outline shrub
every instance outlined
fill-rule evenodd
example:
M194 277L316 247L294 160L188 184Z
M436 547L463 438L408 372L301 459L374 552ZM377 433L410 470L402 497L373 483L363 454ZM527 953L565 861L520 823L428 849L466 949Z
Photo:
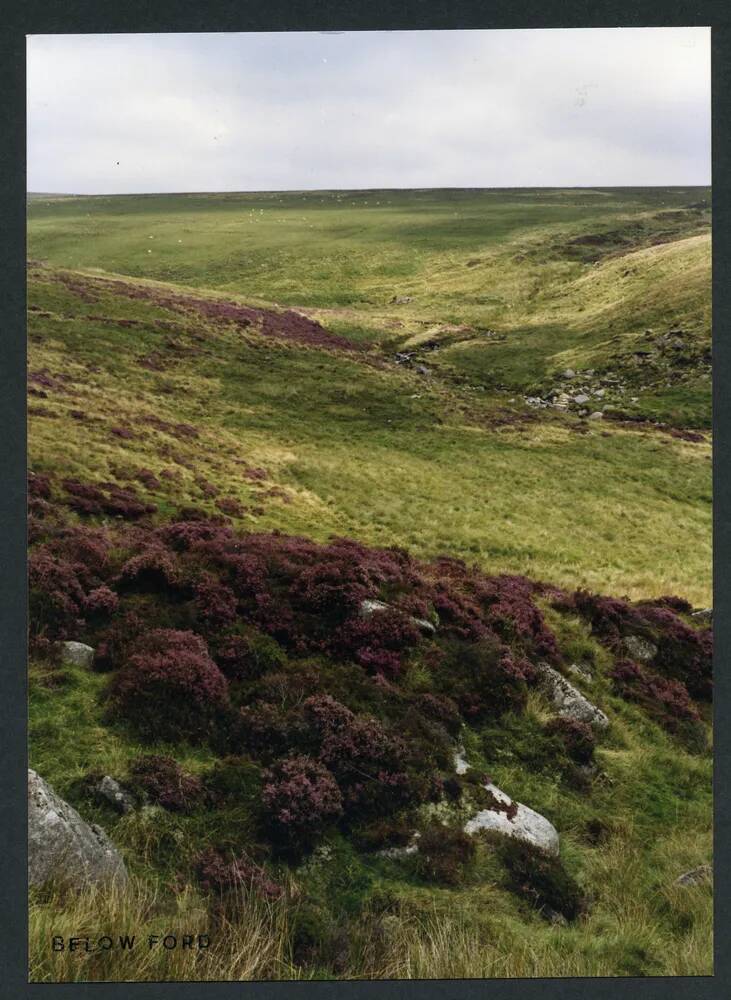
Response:
M275 836L291 844L299 843L303 846L311 844L330 822L339 817L343 810L342 796L337 783L331 772L321 763L306 756L293 756L279 761L271 768L264 772L262 799L270 826Z
M569 757L578 764L589 764L593 758L594 748L596 744L596 738L590 725L586 723L572 719L559 717L550 721L545 728L545 732L550 736L557 736L561 741Z
M220 642L214 656L224 674L231 680L255 680L267 672L281 669L288 662L285 653L275 640L254 630L241 634L232 634L224 637Z
M506 838L500 850L501 858L506 868L508 888L540 910L549 909L561 914L568 920L573 920L586 911L588 903L576 881L564 868L560 860L534 846L514 838Z
M620 660L614 666L611 675L616 691L621 697L639 704L647 711L650 716L671 732L678 732L682 722L696 722L700 719L698 713L691 701L687 689L681 682L665 678L629 660Z
M144 738L177 740L181 738L200 739L210 735L218 712L228 704L228 692L226 680L208 654L206 643L193 632L158 629L150 632L139 640L127 662L114 679L111 689L113 713L129 721Z
M268 876L265 870L245 855L228 859L220 852L209 847L197 855L193 864L195 875L204 892L221 895L239 892L243 890L252 892L268 900L278 899L283 893L282 887Z
M159 755L151 755L138 758L131 766L130 773L137 787L155 803L170 811L189 812L203 801L205 794L203 785L200 779L185 772L173 758Z
M535 669L525 660L516 658L506 646L495 637L486 637L474 643L466 643L454 640L443 645L445 657L439 671L439 682L443 690L447 691L457 703L463 716L470 720L475 720L498 717L509 710L520 712L524 708L527 696L527 683L535 680Z
M86 597L80 578L84 567L53 554L47 547L39 547L30 553L28 566L29 608L32 636L45 634L50 640L66 638L78 629L83 628L83 613Z
M419 840L419 849L417 857L417 871L425 878L443 885L458 886L463 880L466 868L475 856L475 845L473 839L459 828L453 828L437 823L433 823L423 831Z

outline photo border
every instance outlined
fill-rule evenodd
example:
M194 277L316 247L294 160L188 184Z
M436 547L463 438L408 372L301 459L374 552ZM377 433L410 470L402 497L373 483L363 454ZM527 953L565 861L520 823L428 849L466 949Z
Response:
M731 325L731 288L729 282L731 194L729 127L731 120L731 6L717 1L669 2L596 0L591 6L577 0L521 3L454 0L448 4L418 0L354 2L272 0L267 4L179 0L121 0L107 7L90 0L61 3L6 3L0 29L0 122L5 140L0 146L0 214L5 238L0 245L0 285L3 303L0 408L4 486L0 494L0 645L3 668L0 672L0 730L5 737L5 753L0 775L0 829L6 831L0 859L1 908L0 961L5 971L0 982L0 997L39 997L51 991L73 998L230 998L304 996L309 1000L382 997L469 1000L487 997L556 1000L621 997L654 1000L677 997L701 1000L731 996L731 954L724 939L731 923L728 886L731 828L729 797L731 749L731 670L724 669L731 661L731 475L731 337L722 338ZM25 305L26 186L25 181L25 35L64 33L463 29L679 26L712 26L713 190L713 330L714 676L715 972L712 977L326 981L317 982L83 983L31 984L27 983L27 822L26 789L27 747L25 478L27 447L25 409L26 318Z

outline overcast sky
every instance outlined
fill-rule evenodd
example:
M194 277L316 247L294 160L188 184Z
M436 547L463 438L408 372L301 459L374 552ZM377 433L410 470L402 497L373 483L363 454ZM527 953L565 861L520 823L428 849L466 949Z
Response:
M28 38L28 190L80 193L302 189L312 188L687 185L710 183L710 31L705 28L648 28L411 32L82 35L32 36Z

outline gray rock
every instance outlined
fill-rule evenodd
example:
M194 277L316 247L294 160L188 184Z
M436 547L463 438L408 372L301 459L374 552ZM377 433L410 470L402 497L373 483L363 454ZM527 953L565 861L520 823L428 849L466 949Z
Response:
M391 605L376 599L366 599L361 602L360 609L360 613L362 617L369 617L373 614L388 610L394 610ZM430 634L434 634L436 630L435 626L429 621L411 616L408 616L412 622L418 626L423 631Z
M638 635L629 635L623 638L623 646L628 655L634 659L646 662L650 661L657 655L658 649L656 645L650 641Z
M706 608L704 609L700 609L691 613L691 617L697 621L704 622L711 624L713 619L713 608Z
M127 791L113 778L107 775L103 777L95 787L94 791L97 797L111 805L117 811L123 814L133 811L136 807L136 802L134 797Z
M711 865L706 864L698 867L683 874L676 879L674 884L678 886L687 887L691 887L702 883L708 881L712 878L712 869Z
M573 397L573 402L578 405L582 405L588 402L590 398L586 393L580 393Z
M593 683L593 676L590 670L586 666L573 663L569 666L569 672L589 683Z
M65 641L61 643L63 662L83 668L91 668L94 657L94 648L82 643L74 641Z
M463 775L472 767L467 761L465 755L465 748L461 745L454 750L453 761L456 775Z
M598 728L605 728L610 724L606 715L589 701L585 696L557 671L546 663L542 662L537 665L540 675L541 686L552 701L561 717L568 718L588 723Z
M126 868L120 855L101 827L87 824L71 806L59 797L35 771L28 769L28 875L30 885L40 885L52 876L60 876L78 888L86 883L113 880L125 882L127 878Z
M576 374L574 370L569 368L561 372L561 377L565 379L569 379L573 378Z
M519 802L515 802L495 785L489 783L484 786L492 795L496 801L494 807L480 811L466 823L463 829L465 833L472 835L482 830L492 831L527 842L553 855L559 855L559 836L554 826L542 815Z
M594 411L589 415L588 419L593 420L598 420L603 418L603 411Z
M427 366L420 364L414 366L414 371L418 374L422 375L427 376L431 374L431 370Z

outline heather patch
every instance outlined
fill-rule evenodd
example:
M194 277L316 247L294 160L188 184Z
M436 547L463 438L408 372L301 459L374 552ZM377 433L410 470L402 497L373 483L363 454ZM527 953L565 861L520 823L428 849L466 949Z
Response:
M652 644L649 648L651 664L656 673L682 683L694 697L709 701L712 695L712 631L708 628L698 628L690 625L679 616L691 607L680 598L669 596L653 602L638 602L633 604L625 600L577 591L572 595L563 595L555 599L555 606L568 610L575 610L589 621L592 630L613 652L620 654L628 637L639 637Z

